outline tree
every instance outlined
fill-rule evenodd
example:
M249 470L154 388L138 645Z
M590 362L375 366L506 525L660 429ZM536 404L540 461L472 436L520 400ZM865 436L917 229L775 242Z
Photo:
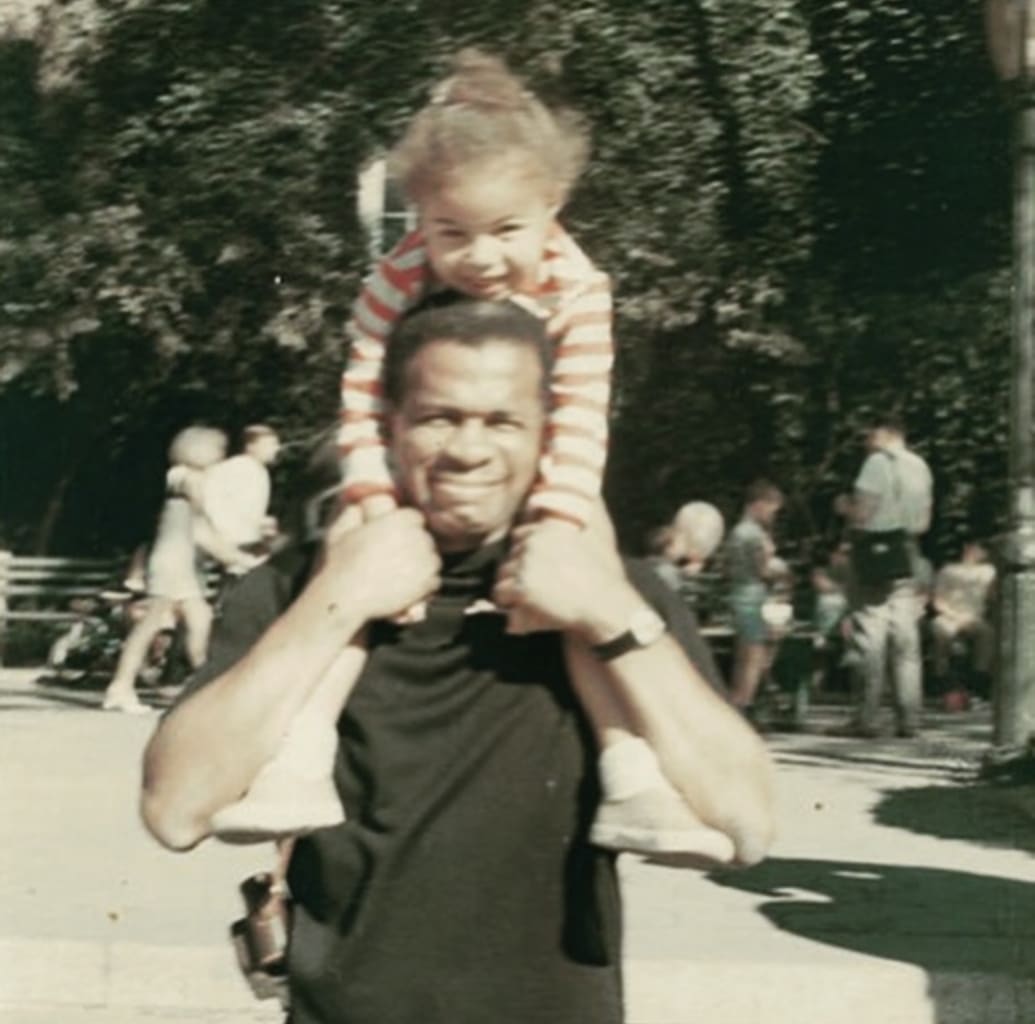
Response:
M310 436L335 416L344 318L365 268L366 250L355 212L355 178L364 161L389 146L457 47L475 44L504 54L543 95L582 110L594 133L594 158L565 216L577 238L615 281L619 354L609 495L626 539L633 542L690 497L710 498L732 516L743 485L757 473L775 476L792 497L788 531L808 538L834 529L828 506L858 466L857 425L870 407L901 405L939 480L939 512L933 550L946 550L964 529L995 530L1004 479L1002 400L1006 385L1007 130L986 62L976 9L880 0L863 8L843 0L580 0L564 5L528 0L367 5L350 0L257 0L246 7L207 0L75 1L45 5L39 24L12 29L0 44L2 233L0 241L0 425L34 440L31 464L14 444L0 452L0 471L23 495L2 526L21 545L31 524L69 549L127 544L143 532L160 487L164 445L175 428L200 417L233 429L254 418L271 420L290 437Z

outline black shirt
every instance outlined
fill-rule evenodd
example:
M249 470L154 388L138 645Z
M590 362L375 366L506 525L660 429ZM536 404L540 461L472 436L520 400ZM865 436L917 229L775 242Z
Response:
M475 599L489 594L500 555L499 545L445 560L442 591L430 600L427 621L407 628L376 622L370 632L370 656L340 721L336 781L349 818L344 825L319 831L297 843L288 878L296 905L290 959L293 1024L618 1024L622 1019L620 968L620 910L613 856L588 844L586 836L598 798L594 744L567 680L559 634L507 637L502 615L465 613ZM290 552L247 577L229 601L202 678L210 680L237 659L305 584L307 560ZM630 576L706 674L715 677L712 661L684 607L645 564L629 563Z

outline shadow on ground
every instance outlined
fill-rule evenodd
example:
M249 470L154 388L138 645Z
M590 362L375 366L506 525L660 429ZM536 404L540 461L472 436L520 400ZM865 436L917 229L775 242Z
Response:
M953 870L857 862L773 858L750 870L709 875L714 884L769 897L758 909L775 927L805 938L876 957L915 965L928 973L931 997L936 1006L938 1024L950 1024L963 1019L951 996L954 975L981 974L994 977L996 984L1014 979L1027 985L1035 975L1035 884Z
M874 810L874 818L879 824L948 839L964 840L983 845L1023 850L1035 854L1035 786L1021 782L992 783L983 781L965 785L934 785L888 790Z

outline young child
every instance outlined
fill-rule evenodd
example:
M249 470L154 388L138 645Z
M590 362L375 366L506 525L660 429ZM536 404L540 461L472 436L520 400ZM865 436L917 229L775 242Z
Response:
M358 299L350 326L351 353L342 381L343 412L340 436L345 504L368 520L396 508L398 497L386 456L381 384L386 341L396 320L431 291L449 289L482 299L515 301L544 319L557 348L550 382L551 410L539 478L528 501L524 516L552 529L584 530L595 514L607 448L607 419L613 358L610 289L607 275L596 269L556 219L580 173L588 152L586 136L571 115L549 110L498 60L470 50L459 53L453 74L437 85L427 106L414 117L394 155L394 171L418 211L419 225L377 266ZM652 749L628 727L614 728L621 713L615 700L600 700L598 680L588 681L572 642L565 645L577 691L602 746L601 773L604 798L591 838L601 845L652 852L701 853L722 861L732 856L732 845L724 835L704 827L663 775ZM293 725L281 754L262 771L244 800L221 811L213 820L214 832L224 838L249 840L308 830L342 821L343 813L330 776L337 738L335 724L362 663L362 650L354 645L331 671ZM528 631L531 622L510 621L511 631Z

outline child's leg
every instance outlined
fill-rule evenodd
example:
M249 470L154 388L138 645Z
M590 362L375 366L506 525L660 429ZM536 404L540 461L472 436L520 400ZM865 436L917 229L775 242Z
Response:
M206 661L213 617L211 605L202 597L184 600L180 604L178 610L186 631L186 649L189 662L193 670L198 668Z
M733 843L726 835L705 825L666 778L652 748L633 730L628 713L599 662L581 641L567 635L564 639L565 657L574 690L591 723L600 753L599 763L602 797L590 834L591 842L608 848L651 854L676 854L699 859L701 866L730 861L734 854Z
M166 598L151 598L142 619L137 622L123 643L115 673L105 692L102 707L107 710L119 710L135 713L146 711L148 707L141 703L135 692L136 679L145 662L151 642L164 626L171 604Z
M333 774L338 741L337 722L366 660L367 652L363 642L357 639L347 646L329 668L293 720L276 755L260 770L244 798L214 814L211 823L213 834L227 842L258 842L285 836L301 834L340 823L345 816L334 782Z
M731 702L738 708L743 709L750 708L754 701L761 681L769 665L771 656L769 646L764 644L746 642L737 638L731 684Z

